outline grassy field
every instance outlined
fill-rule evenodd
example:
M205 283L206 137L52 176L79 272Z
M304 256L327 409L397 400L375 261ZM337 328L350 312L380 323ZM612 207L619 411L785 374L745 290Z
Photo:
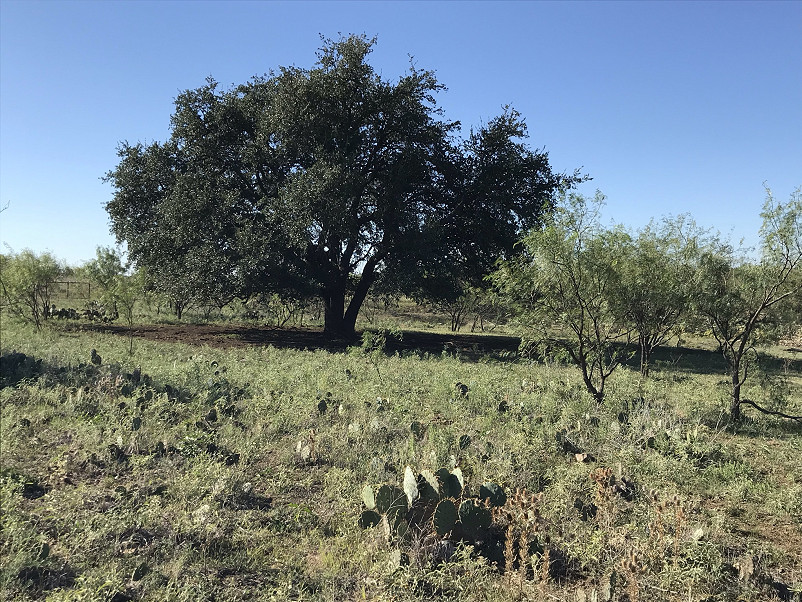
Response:
M408 351L387 354L358 347L339 352L260 347L223 349L135 339L131 355L127 338L102 333L32 328L4 320L2 327L0 454L0 598L7 600L432 600L799 600L802 589L802 429L798 424L751 412L737 429L726 422L727 392L722 363L705 340L662 352L648 381L627 366L614 375L606 401L600 407L588 396L574 367L519 359ZM475 501L485 483L500 484L508 501L489 510L481 529L468 529L465 515L450 531L438 536L431 508L417 503L364 530L364 486L377 493L381 484L403 486L405 474L426 475L439 471L442 499L449 474L462 476L454 505L485 509ZM765 373L752 376L744 396L802 415L802 380L799 353L775 346L764 355Z

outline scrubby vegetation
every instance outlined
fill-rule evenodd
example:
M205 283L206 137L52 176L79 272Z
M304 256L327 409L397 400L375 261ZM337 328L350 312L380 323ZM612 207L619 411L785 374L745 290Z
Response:
M106 206L115 235L128 253L100 247L94 259L75 269L30 250L0 256L0 503L0 596L5 600L207 600L557 600L634 602L638 600L790 600L802 598L802 471L799 460L802 423L802 188L783 204L766 188L759 249L744 249L678 215L637 231L600 222L601 193L588 200L573 189L588 176L552 171L546 152L528 147L526 121L512 106L474 131L446 120L434 97L443 88L432 72L415 68L390 81L367 62L376 39L349 36L324 43L312 68L285 67L226 91L210 78L204 86L178 94L167 142L120 144L118 165L105 175L115 191ZM506 337L460 336L466 325ZM136 340L159 330L166 341Z
M404 600L427 599L510 600L794 600L802 588L802 481L798 424L755 412L729 423L727 367L710 339L655 352L648 379L635 362L612 373L601 405L588 394L577 368L557 362L453 353L381 352L392 332L371 336L344 352L266 347L223 349L130 340L92 331L35 328L3 318L0 447L2 509L0 591L7 600ZM745 382L745 394L802 414L802 382L798 350L777 346L762 351L761 374Z
M795 600L802 594L802 472L799 461L802 385L799 331L802 206L798 190L784 206L767 193L759 261L680 218L637 234L599 225L597 207L578 195L565 196L544 227L524 237L518 259L501 263L493 278L450 303L416 302L381 289L366 301L361 337L327 336L320 330L279 327L325 324L325 312L313 295L179 296L159 288L145 269L131 270L116 251L99 248L96 259L75 270L29 251L1 257L0 458L0 594L12 600L417 600ZM508 336L466 338L453 333L469 321ZM166 330L170 321L170 341L136 341L136 336Z

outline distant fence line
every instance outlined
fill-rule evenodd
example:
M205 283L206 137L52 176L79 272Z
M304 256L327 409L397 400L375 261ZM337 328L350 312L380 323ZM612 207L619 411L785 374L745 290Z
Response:
M57 298L64 299L91 299L91 282L85 281L54 281L55 288L53 297Z

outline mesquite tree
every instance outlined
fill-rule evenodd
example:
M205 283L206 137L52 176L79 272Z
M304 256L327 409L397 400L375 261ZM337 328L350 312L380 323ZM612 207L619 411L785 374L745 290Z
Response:
M546 227L531 231L522 241L524 253L519 259L505 263L494 276L496 283L517 301L537 343L552 352L561 351L580 369L586 389L600 403L604 400L606 381L627 355L626 348L632 329L618 312L617 302L622 254L628 235L619 229L602 229L599 219L599 211L604 197L599 193L590 201L578 194L566 194Z
M759 261L753 262L728 244L718 241L711 242L703 252L696 282L696 309L706 320L720 347L728 368L731 395L730 412L733 420L741 420L741 405L746 403L764 411L755 401L742 399L741 391L754 362L756 345L770 339L775 332L772 328L774 313L802 291L802 189L795 190L786 204L778 202L767 188L767 196L761 215L763 222L760 230L761 244Z
M687 313L692 284L697 264L699 244L704 234L687 215L663 220L660 225L651 224L639 231L635 237L623 237L621 241L623 246L618 267L620 277L615 302L618 314L631 324L637 334L640 369L642 376L648 376L653 351L677 332L682 317Z
M56 283L60 277L66 274L66 267L51 254L47 252L38 254L27 248L17 254L0 255L0 290L3 302L9 310L24 319L32 321L38 330L44 321L50 317L52 299Z

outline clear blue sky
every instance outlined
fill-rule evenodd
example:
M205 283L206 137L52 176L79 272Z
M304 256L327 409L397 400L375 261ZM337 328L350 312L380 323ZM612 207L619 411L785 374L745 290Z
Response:
M580 167L595 179L581 189L590 195L598 188L608 196L605 218L639 228L652 217L690 212L699 223L755 245L765 181L782 201L802 182L802 2L255 2L100 2L2 0L0 7L0 206L9 205L0 215L0 251L47 250L74 265L93 257L96 245L114 245L103 206L113 192L100 178L115 165L118 141L165 141L174 99L181 90L201 86L209 75L228 87L283 65L312 66L321 38L361 32L379 39L371 61L386 78L395 79L408 68L410 54L420 68L432 69L448 88L438 99L448 118L460 120L466 128L492 118L509 102L528 119L531 146L548 150L553 168L568 172Z

